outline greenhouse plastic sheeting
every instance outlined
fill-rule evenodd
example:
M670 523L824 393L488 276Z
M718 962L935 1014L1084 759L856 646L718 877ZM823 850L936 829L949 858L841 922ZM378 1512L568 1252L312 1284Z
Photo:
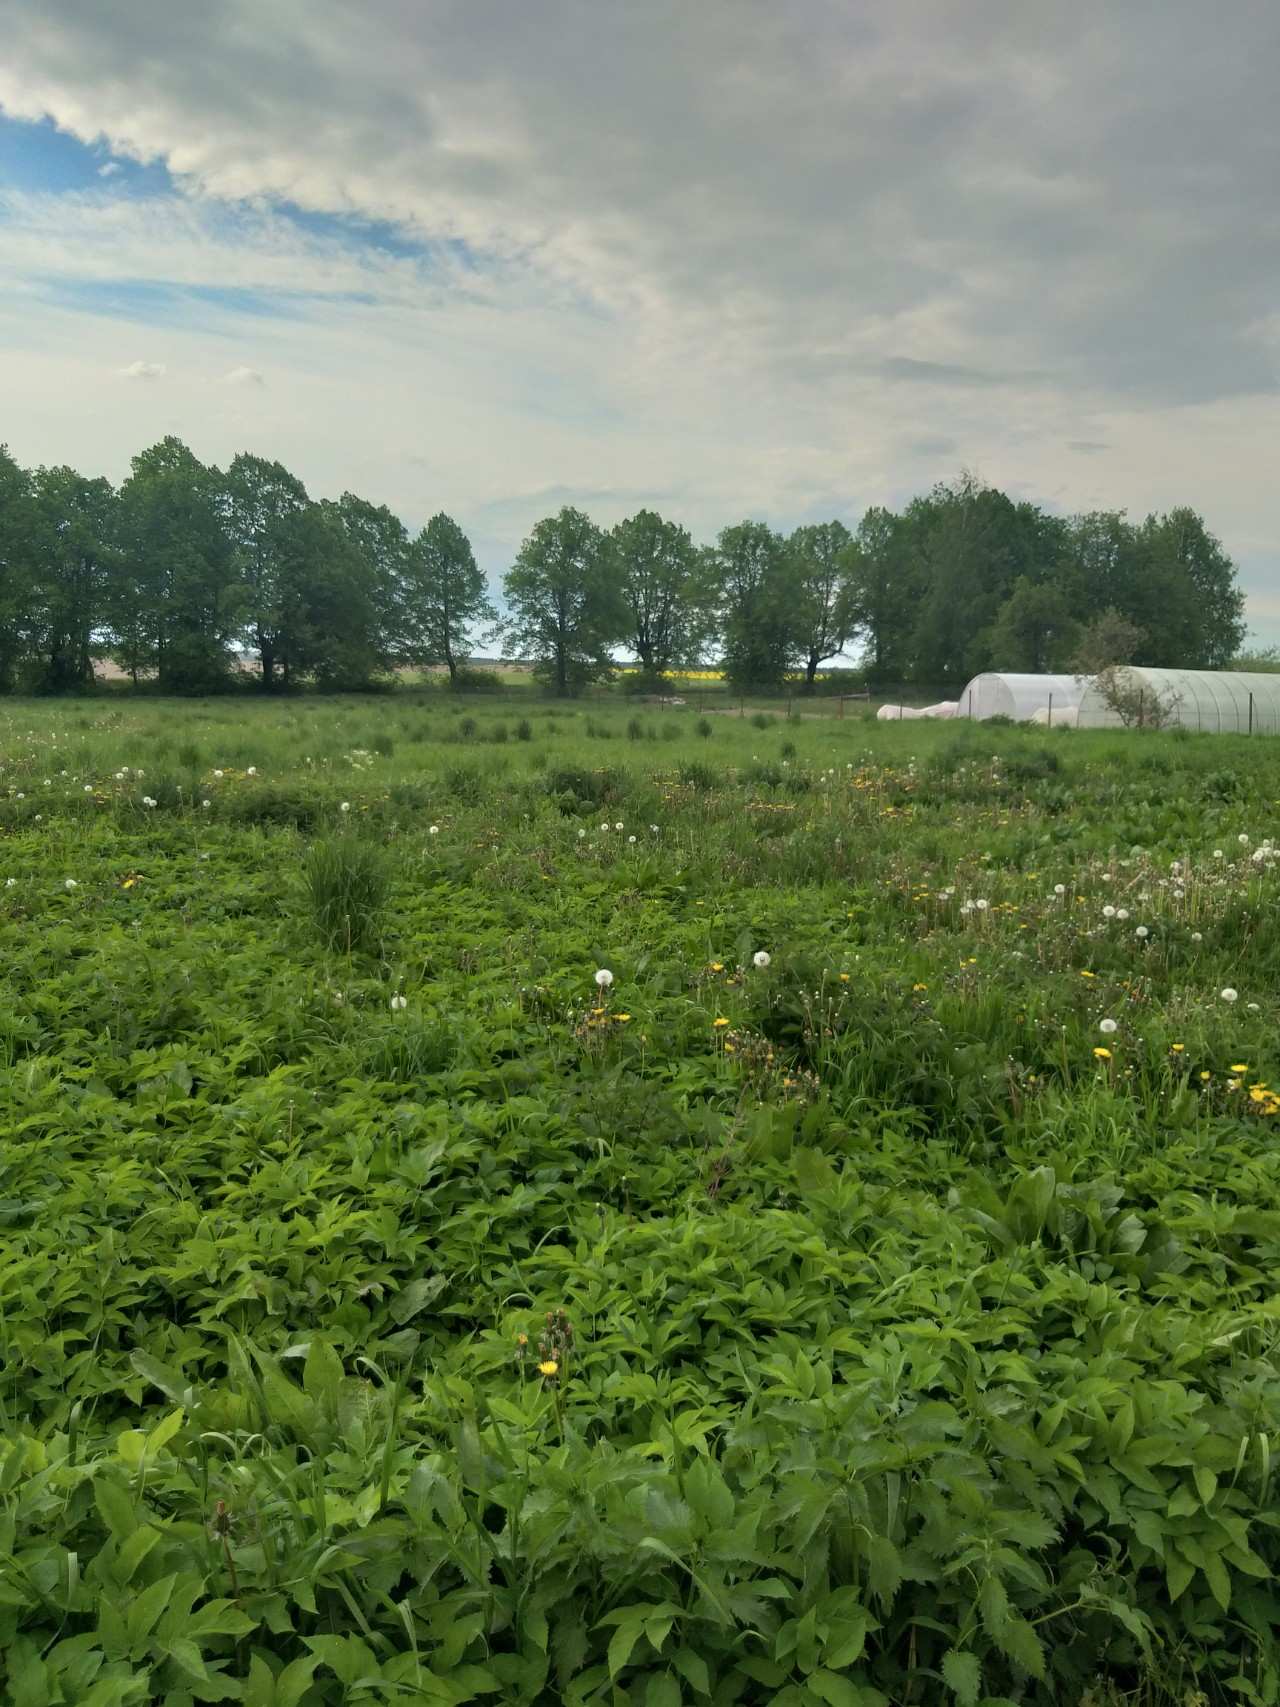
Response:
M1280 674L1225 671L1187 671L1128 666L1125 673L1130 683L1143 694L1149 707L1168 706L1167 722L1210 733L1280 733ZM1093 682L1087 683L1080 701L1079 722L1081 727L1119 727L1120 719L1109 707Z
M1057 713L1080 706L1087 684L1084 679L1068 675L996 672L983 672L971 680L960 696L958 716L979 720L1001 715L1017 721L1035 720L1051 724L1057 720Z

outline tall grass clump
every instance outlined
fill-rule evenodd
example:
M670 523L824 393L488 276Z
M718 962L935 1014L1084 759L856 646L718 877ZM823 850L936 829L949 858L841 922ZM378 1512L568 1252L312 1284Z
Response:
M348 953L373 951L378 947L391 879L387 855L379 845L355 836L343 836L314 842L308 850L303 863L303 880L317 932L326 949Z

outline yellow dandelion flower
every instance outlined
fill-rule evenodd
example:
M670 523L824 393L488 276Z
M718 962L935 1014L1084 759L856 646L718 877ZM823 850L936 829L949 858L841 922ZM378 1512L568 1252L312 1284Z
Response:
M631 1017L630 1013L622 1012L614 1015L613 1017L616 1023L624 1023L630 1021Z
M1231 1064L1228 1070L1234 1073L1246 1073L1249 1069L1248 1064Z
M1099 1046L1094 1048L1093 1053L1095 1057L1101 1060L1108 1060L1112 1059L1112 1053L1109 1049Z
M516 1337L518 1345L522 1347L528 1345L528 1336L524 1333L519 1333Z
M554 1377L558 1372L559 1365L557 1361L552 1359L547 1359L539 1363L538 1370L541 1375L547 1378Z
M912 985L913 992L920 992L927 991L928 985L922 982L918 982Z
M1185 1046L1181 1042L1170 1045L1172 1053L1179 1054L1184 1052Z
M1209 1081L1211 1077L1211 1073L1208 1071L1201 1071L1199 1075L1200 1080L1203 1082Z
M729 1026L730 1020L725 1017L717 1017L713 1022L715 1029L724 1028Z

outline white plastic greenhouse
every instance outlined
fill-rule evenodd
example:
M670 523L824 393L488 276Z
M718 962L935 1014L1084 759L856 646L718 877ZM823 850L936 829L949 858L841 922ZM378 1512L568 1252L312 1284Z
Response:
M1128 665L1125 672L1128 685L1138 691L1137 721L1143 721L1143 701L1149 707L1152 719L1207 732L1280 733L1280 673L1171 670ZM958 716L980 720L999 715L1056 727L1119 728L1122 722L1092 679L1067 675L985 672L972 678L960 696Z
M1074 723L1076 719L1062 714L1079 710L1088 683L1076 676L997 672L985 672L974 677L960 695L960 717L982 720L999 715L1018 721Z
M1142 718L1142 699L1158 712L1164 722L1210 733L1280 733L1280 675L1260 672L1188 671L1129 666L1125 672L1128 684L1139 691L1139 722ZM1078 722L1081 727L1116 727L1120 721L1093 682L1088 681L1080 701Z

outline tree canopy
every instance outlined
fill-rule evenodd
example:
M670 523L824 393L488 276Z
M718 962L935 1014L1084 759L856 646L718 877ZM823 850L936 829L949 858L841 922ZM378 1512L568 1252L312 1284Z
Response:
M62 466L26 470L0 445L0 691L75 692L93 683L95 659L110 657L135 678L177 693L222 688L249 663L262 689L364 686L398 665L440 666L455 683L482 632L501 633L508 655L529 661L552 692L572 695L629 656L654 683L673 668L718 662L736 687L775 688L786 678L812 689L824 664L856 662L873 686L947 688L980 669L1051 670L1077 667L1080 659L1182 668L1219 668L1238 656L1246 627L1235 565L1196 510L1180 505L1133 522L1121 510L1058 516L963 474L894 510L872 505L853 526L838 517L804 523L785 536L760 517L725 525L713 544L699 545L681 523L644 507L606 530L570 506L534 524L503 580L504 611L497 610L464 528L440 510L413 536L393 510L351 492L319 499L282 463L243 451L221 470L172 435L138 453L120 487Z

